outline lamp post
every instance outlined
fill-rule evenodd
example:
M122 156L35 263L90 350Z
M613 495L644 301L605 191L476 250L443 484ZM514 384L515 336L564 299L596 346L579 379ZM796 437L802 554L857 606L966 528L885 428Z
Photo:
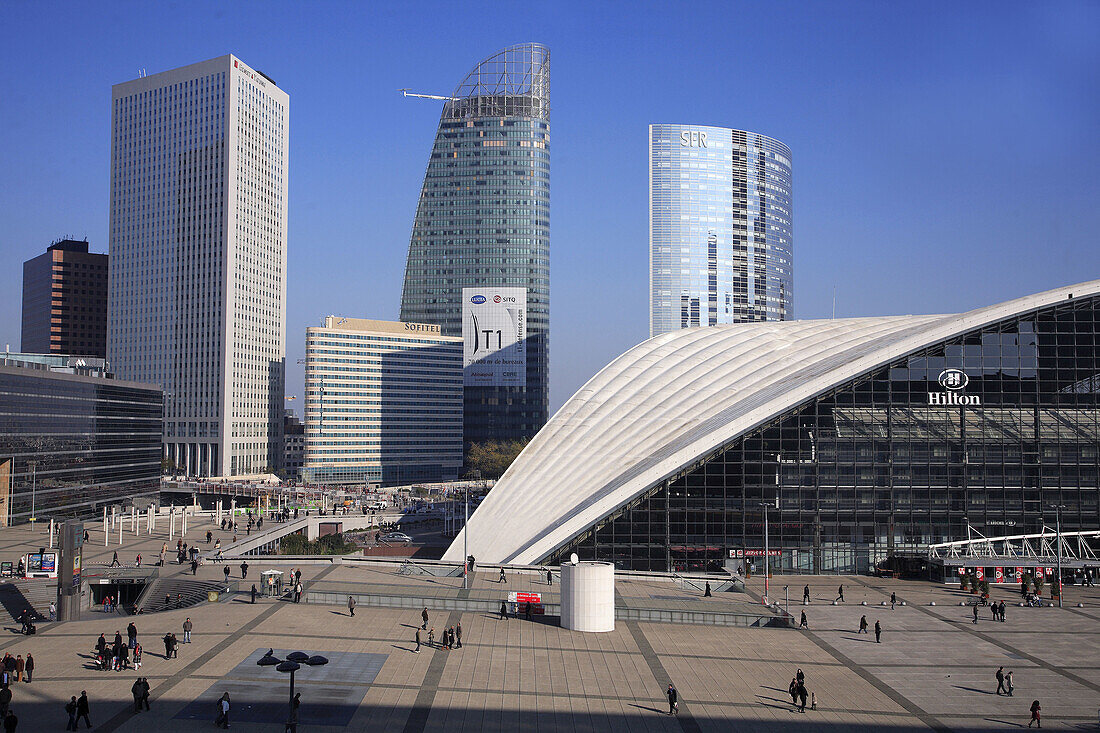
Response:
M256 662L260 666L275 666L277 671L290 674L289 711L293 711L294 693L294 673L300 669L302 664L310 666L321 666L328 663L328 659L319 655L312 656L300 651L291 652L284 661L273 655L273 649L269 649L261 659Z
M33 524L37 519L35 515L36 495L36 472L37 460L32 460L27 462L32 470L32 501L31 514L29 521Z
M464 540L464 558L463 581L463 588L467 590L468 586L469 555L468 550L468 523L469 513L468 509L469 491L469 483L467 482L465 488L465 512L463 532ZM471 473L479 480L481 476L480 470L476 469Z
M1061 510L1067 507L1062 504L1057 504L1052 507L1056 512L1056 542L1057 564L1055 581L1057 585L1058 597L1058 604L1059 608L1063 608L1062 595L1062 552L1060 532L1060 520Z
M769 588L770 566L769 537L768 518L768 512L771 502L761 502L758 504L764 508L764 518L763 516L764 527L764 602L768 604ZM775 500L775 508L778 508L779 497L777 493Z

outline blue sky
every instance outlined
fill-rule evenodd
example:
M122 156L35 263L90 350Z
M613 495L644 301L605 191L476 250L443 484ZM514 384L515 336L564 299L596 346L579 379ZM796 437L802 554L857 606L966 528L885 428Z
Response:
M515 41L538 41L550 45L552 73L552 252L551 403L554 410L599 368L648 335L647 125L653 122L712 124L763 132L786 142L794 152L795 313L798 318L829 317L835 288L837 317L958 311L1100 276L1100 3L935 2L445 3L242 2L1 3L0 13L0 222L0 341L18 349L22 263L60 235L88 236L94 251L107 251L109 184L109 105L111 84L231 52L275 79L291 96L287 394L301 395L304 329L327 314L396 319L412 217L439 114L438 103L401 98L399 88L447 95L476 61Z

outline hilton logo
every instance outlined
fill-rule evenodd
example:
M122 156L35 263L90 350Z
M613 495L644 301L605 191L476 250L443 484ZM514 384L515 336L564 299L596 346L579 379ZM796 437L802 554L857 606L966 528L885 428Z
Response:
M951 406L976 406L981 404L979 395L959 395L959 391L965 388L969 382L969 378L963 371L953 368L942 370L938 378L938 383L947 391L940 393L928 392L928 405Z

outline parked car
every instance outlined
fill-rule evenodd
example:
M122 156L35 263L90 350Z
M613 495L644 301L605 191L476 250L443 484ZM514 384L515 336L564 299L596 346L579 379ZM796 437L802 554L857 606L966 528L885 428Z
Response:
M382 541L390 543L398 542L402 542L407 544L412 542L414 540L408 535L401 532L393 532L383 535L381 538Z

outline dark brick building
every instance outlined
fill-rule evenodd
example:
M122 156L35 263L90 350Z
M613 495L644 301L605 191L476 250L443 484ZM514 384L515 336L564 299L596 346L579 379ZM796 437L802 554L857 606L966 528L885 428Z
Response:
M21 350L26 353L46 353L106 357L107 295L108 281L108 255L89 253L89 242L64 239L51 244L45 253L24 263Z

